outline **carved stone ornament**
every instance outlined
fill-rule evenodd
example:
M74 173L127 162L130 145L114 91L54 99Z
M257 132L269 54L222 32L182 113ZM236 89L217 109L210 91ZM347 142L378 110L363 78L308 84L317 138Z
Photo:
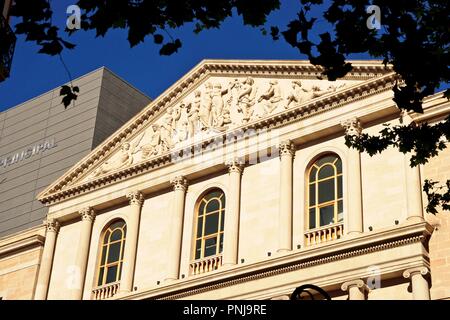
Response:
M143 204L144 198L142 193L138 191L129 191L126 196L129 201L130 205L136 205L140 206Z
M240 174L241 174L245 165L243 160L238 158L236 158L226 161L225 165L228 167L228 171L229 173L236 172Z
M352 118L341 122L341 126L345 129L346 135L354 135L358 136L360 135L362 131L362 127L360 122L358 118L354 117Z
M183 176L178 176L174 178L169 182L173 185L174 191L180 190L182 191L186 191L187 189L188 183L187 179Z
M333 82L316 78L321 72L320 68L306 63L291 62L221 61L214 60L201 63L178 81L176 85L156 99L126 125L109 138L86 159L37 196L45 204L53 203L130 177L139 172L148 171L172 162L171 151L190 146L202 146L202 142L225 131L242 130L253 127L270 129L280 126L286 121L293 121L327 108L332 108L391 89L397 77L391 68L369 62L361 64L355 63L352 71L343 79ZM368 83L364 88L358 84ZM303 108L308 109L306 115Z
M138 138L136 142L132 143L128 142L124 142L121 147L118 155L112 159L109 160L104 163L98 168L93 172L93 176L99 176L121 168L129 166L133 163L134 159L134 155L140 150L136 150L136 146L139 144L142 139L144 134L141 134Z
M280 157L285 156L289 156L293 157L295 154L295 145L292 141L288 140L284 141L282 141L279 145L279 153Z
M417 267L406 269L403 273L403 277L405 278L409 278L413 275L418 273L422 275L422 276L426 276L430 271L428 267L422 266L421 267Z
M355 286L363 292L365 291L369 291L369 288L364 281L360 279L355 279L357 280L353 280L345 282L342 284L341 289L343 291L348 291L349 288Z
M53 219L48 219L43 221L46 227L46 231L49 232L51 232L58 233L60 228L60 224L57 220Z
M81 220L88 220L92 222L94 221L95 217L95 213L94 209L90 207L87 207L82 209L79 211L80 217L81 215Z

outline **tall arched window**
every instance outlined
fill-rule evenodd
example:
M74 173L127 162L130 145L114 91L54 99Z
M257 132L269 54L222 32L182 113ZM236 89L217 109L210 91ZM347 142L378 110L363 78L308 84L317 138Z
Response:
M196 207L197 215L196 231L194 257L195 260L220 254L223 249L223 237L225 213L225 195L223 191L219 189L212 189L199 199Z
M100 263L98 269L98 278L97 285L100 286L110 283L116 282L120 280L121 276L122 267L126 236L126 223L122 220L117 220L110 224L104 232L101 245L101 251Z
M343 203L342 180L342 161L337 155L331 154L322 157L315 161L310 168L308 174L308 228L313 229L338 223L343 221Z

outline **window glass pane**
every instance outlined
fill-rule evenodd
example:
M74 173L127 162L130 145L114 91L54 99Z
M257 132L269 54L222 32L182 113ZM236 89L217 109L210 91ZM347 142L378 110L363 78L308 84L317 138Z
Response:
M122 237L122 233L121 229L117 229L113 231L110 238L110 242L116 241L121 239Z
M338 198L342 198L342 176L338 176L340 177L337 177L337 186Z
M203 201L202 200L199 206L199 210L198 215L201 216L204 214L205 202Z
M313 166L311 169L310 173L309 182L314 182L316 177L317 169L317 168Z
M101 260L101 265L104 265L105 263L106 257L107 247L109 246L103 246Z
M316 184L311 184L309 187L309 204L310 206L315 205L316 193L315 194Z
M326 165L320 169L318 176L319 179L323 179L329 177L334 176L334 168L330 165Z
M214 200L209 201L207 205L206 212L207 213L208 213L219 210L220 206L220 202L216 199L212 199Z
M103 278L104 272L104 268L102 268L104 267L100 268L98 277L98 281L97 285L100 286L103 284Z
M335 199L335 188L334 183L335 179L330 179L323 181L319 182L318 189L319 194L318 195L318 201L319 203L323 203Z
M331 206L328 206L320 208L320 226L324 226L329 225L334 223L334 205L329 205Z
M201 237L202 236L203 218L201 215L198 219L197 228L197 238Z
M216 253L216 249L217 239L215 236L214 238L210 238L205 240L204 257L205 257L217 254Z
M338 202L338 222L342 222L343 220L343 201L341 200L339 201Z
M224 210L222 210L221 213L221 222L220 231L224 231L225 215Z
M224 238L223 232L221 235L220 233L220 239L219 248L219 252L220 254L223 250L223 236Z
M205 198L208 200L214 198L219 198L221 196L222 192L220 190L216 190L216 191L211 192L207 194Z
M316 221L315 210L316 210L315 208L311 208L310 210L309 208L309 229L313 229L316 228Z
M103 243L105 244L108 243L110 232L109 230L105 232L104 239Z
M205 225L205 234L203 235L208 235L213 234L218 232L218 225L219 213L215 213L206 216Z
M114 282L116 281L117 271L117 265L113 266L112 266L107 269L106 281L105 284L109 283Z
M109 263L114 262L119 260L120 250L121 245L120 241L109 246L109 250L107 262Z
M109 228L112 230L116 229L117 228L121 228L123 226L124 222L120 220L117 221L111 224Z
M316 161L317 166L319 166L319 167L326 163L333 163L336 158L336 156L325 156L327 157L320 158L320 159Z
M225 195L222 191L221 194L222 194L220 199L222 204L222 209L226 208L225 207L226 202Z
M197 240L196 243L195 258L195 259L199 259L201 256L201 241L203 240L199 239L201 240Z
M336 160L335 165L337 170L337 174L343 173L342 172L342 162L340 158L337 158L337 162Z

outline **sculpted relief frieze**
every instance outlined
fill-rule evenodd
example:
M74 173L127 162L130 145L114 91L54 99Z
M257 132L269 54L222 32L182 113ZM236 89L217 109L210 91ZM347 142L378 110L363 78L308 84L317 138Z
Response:
M90 177L95 177L130 166L134 163L160 155L174 148L190 144L200 135L213 135L245 124L249 122L267 117L284 110L297 107L311 100L351 85L356 82L349 80L344 80L333 82L322 80L311 80L273 79L246 77L236 78L211 77L207 81L176 104L166 109L160 117L142 133L132 140L122 144L119 152L115 154L92 173Z

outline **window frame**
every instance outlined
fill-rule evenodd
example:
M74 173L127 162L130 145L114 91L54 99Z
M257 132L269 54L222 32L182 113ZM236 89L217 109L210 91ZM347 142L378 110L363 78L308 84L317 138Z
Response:
M316 230L330 226L344 223L344 170L342 158L337 153L325 153L318 156L311 162L306 171L305 181L306 188L305 215L306 217L305 222L305 230L309 231L312 230ZM319 203L319 182L333 180L334 186L334 192L333 199ZM333 223L325 225L320 225L320 209L333 205ZM324 178L319 179L319 173L321 169L328 165L332 166L334 171L332 176L328 176ZM310 228L310 210L314 208L315 220L314 228ZM318 161L327 157L334 157L335 159L331 162L327 161L320 165L316 165ZM311 204L311 197L310 186L314 184L314 195L315 197L313 206ZM337 161L341 161L341 169L339 174L336 165ZM311 183L311 173L313 169L316 169L314 180ZM342 211L339 213L339 203L341 203ZM341 195L339 198L339 188L341 191ZM341 214L341 219L339 222L339 214ZM339 187L339 176L340 178L340 187Z
M122 271L124 260L124 254L126 241L127 231L127 222L123 219L116 219L111 221L104 227L100 237L98 253L98 260L95 273L95 279L94 286L95 288L106 286L110 284L119 282L122 276ZM111 245L116 243L121 243L120 248L118 259L113 262L108 263L109 252ZM114 266L118 265L116 273L115 281L106 282L107 276L107 272L109 268ZM114 231L119 229L123 230L122 231L122 237L118 240L112 241L111 243L110 239ZM122 226L111 229L111 226L118 222L122 222ZM103 257L103 250L106 245L107 247L105 255L104 263L102 265ZM100 276L100 272L103 268L103 274L101 283L99 285ZM109 230L110 234L108 236L109 238L107 243L105 243L105 238Z
M191 261L196 261L218 256L223 253L224 229L224 224L226 212L226 194L221 188L215 187L214 188L210 188L201 194L197 199L194 209L194 217L193 242L191 256ZM206 220L206 216L218 213L217 232L211 234L205 235ZM215 254L205 256L204 253L206 240L212 239L216 238L216 249ZM216 199L218 199L220 203L218 210L207 212L206 210L209 202ZM215 192L220 192L221 194L220 198L213 197L206 202L205 201L204 210L201 216L199 215L201 206L206 197ZM198 235L198 226L200 216L202 219L202 231L199 237ZM200 257L196 259L197 245L197 241L201 240L200 245ZM220 247L222 237L222 251Z

